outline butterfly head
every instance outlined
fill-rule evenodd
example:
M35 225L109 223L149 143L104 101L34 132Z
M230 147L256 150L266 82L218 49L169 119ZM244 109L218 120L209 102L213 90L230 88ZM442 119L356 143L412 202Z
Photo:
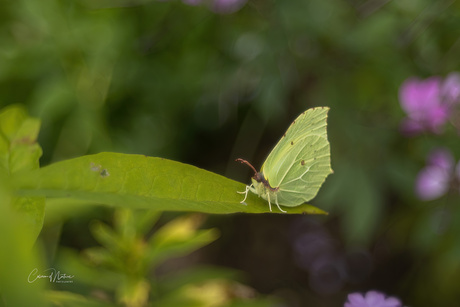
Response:
M248 161L239 158L235 160L235 161L248 165L254 172L254 176L253 174L252 179L258 183L262 183L264 187L272 191L276 191L280 188L278 187L271 187L269 183L267 178L265 178L264 174L261 172L257 172L257 171Z

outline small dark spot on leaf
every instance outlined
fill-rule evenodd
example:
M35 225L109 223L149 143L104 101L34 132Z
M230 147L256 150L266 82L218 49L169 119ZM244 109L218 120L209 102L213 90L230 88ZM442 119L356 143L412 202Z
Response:
M295 142L291 141L291 145L294 145L294 143Z
M108 169L103 169L100 173L101 177L106 177L110 175L108 171L106 170Z
M301 160L301 164L302 166L305 165L305 161L303 160Z

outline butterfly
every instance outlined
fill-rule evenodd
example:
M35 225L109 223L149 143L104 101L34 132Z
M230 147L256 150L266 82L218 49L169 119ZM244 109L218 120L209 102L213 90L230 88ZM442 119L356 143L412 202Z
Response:
M307 110L298 116L291 124L280 140L267 157L259 172L247 161L240 158L235 160L249 166L254 172L251 184L246 186L245 191L237 192L245 195L241 203L245 202L249 191L268 201L270 211L272 211L271 204L275 203L281 212L287 212L279 206L293 207L298 206L314 198L328 175L332 173L330 161L330 146L327 136L327 121L328 107L315 107Z

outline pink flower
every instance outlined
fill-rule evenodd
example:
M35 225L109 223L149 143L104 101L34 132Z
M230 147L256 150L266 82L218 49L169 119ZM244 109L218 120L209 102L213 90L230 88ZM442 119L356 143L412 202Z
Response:
M412 78L405 81L401 87L400 92L400 100L401 106L408 116L402 123L402 129L405 134L413 135L425 131L436 133L440 133L443 126L449 118L449 105L444 103L441 98L441 87L442 83L440 78L436 77L432 77L425 80L421 80Z
M424 132L441 133L445 124L450 118L453 108L460 103L460 73L450 73L444 81L439 77L432 77L422 80L415 78L410 78L403 83L400 89L399 97L401 106L408 116L403 121L401 126L402 132L408 135L415 135Z
M443 98L446 102L448 104L452 105L459 104L460 102L460 74L456 72L449 74L445 80L444 81L441 89Z
M402 304L400 300L394 297L387 297L382 293L375 291L369 291L364 295L357 293L353 293L348 295L348 300L343 307L402 307Z
M437 149L430 153L427 160L427 165L419 173L416 180L415 191L419 199L427 201L436 199L444 195L452 187L452 183L459 180L460 176L460 163L455 168L455 161L450 151L446 149Z

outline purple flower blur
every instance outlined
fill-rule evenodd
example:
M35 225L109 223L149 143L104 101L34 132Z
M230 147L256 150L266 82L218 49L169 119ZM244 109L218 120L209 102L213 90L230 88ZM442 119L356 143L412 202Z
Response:
M343 307L402 307L402 304L400 300L394 297L387 297L382 293L375 291L369 291L364 295L357 293L352 293L348 295L348 300Z
M399 97L401 106L408 116L402 123L402 132L408 135L415 135L425 131L438 134L441 133L444 125L449 119L452 109L455 105L460 103L460 74L456 73L451 73L444 81L439 77L433 77L423 80L415 78L410 78L403 83L400 89Z
M446 149L438 149L429 154L427 161L427 166L420 171L417 177L415 187L418 198L422 200L434 200L444 195L448 191L454 176L454 172L455 162L451 152Z
M426 80L410 79L406 80L401 87L400 92L400 99L401 105L408 117L402 122L402 131L409 135L414 135L424 131L429 131L435 133L441 133L442 127L448 119L449 113L449 105L442 103L441 96L441 87L442 83L440 78L436 77L432 77Z
M449 74L443 83L442 88L442 94L443 98L447 104L452 105L459 104L460 102L460 74L455 72L450 74Z

